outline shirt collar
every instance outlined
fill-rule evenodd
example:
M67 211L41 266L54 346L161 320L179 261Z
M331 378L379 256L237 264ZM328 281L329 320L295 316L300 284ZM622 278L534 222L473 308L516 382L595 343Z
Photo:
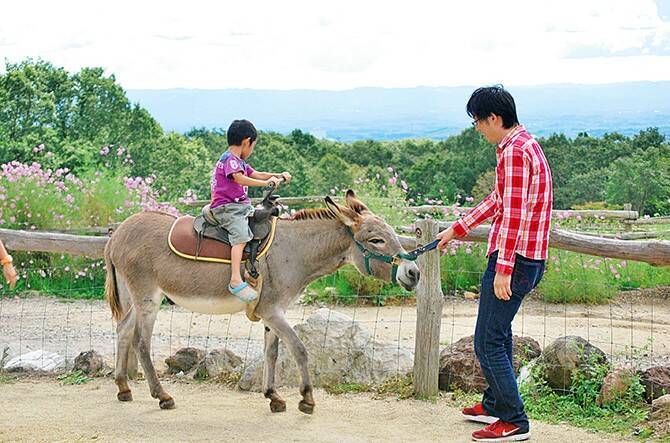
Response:
M525 131L525 126L519 124L511 130L503 139L497 147L497 152L501 152L523 131Z

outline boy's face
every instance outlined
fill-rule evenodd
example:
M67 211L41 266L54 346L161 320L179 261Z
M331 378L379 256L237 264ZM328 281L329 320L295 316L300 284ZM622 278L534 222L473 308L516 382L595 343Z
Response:
M500 132L502 128L502 118L494 114L492 114L487 117L475 119L475 130L481 134L488 142L494 144L498 144L502 139Z
M250 157L254 149L257 142L257 139L252 142L250 138L247 138L242 141L242 146L241 157L244 161L245 160Z

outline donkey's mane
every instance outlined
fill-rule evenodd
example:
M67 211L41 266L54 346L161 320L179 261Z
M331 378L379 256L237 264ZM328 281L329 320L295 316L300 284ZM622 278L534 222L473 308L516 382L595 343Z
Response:
M336 220L337 216L328 208L311 208L307 209L302 209L298 211L290 218L288 220L298 221L305 220Z

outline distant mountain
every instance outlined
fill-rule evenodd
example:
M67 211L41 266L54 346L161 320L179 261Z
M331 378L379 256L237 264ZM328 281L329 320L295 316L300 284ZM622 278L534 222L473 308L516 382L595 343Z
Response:
M147 108L166 130L185 132L194 127L225 128L234 118L246 118L254 122L259 129L285 133L298 128L320 137L346 141L365 139L387 140L416 137L441 138L458 133L468 126L470 121L465 112L465 105L474 87L424 87L395 89L375 88L361 88L344 91L294 90L287 91L240 89L212 90L179 89L157 90L127 90L129 98ZM580 131L595 135L616 131L628 136L648 127L658 127L662 133L670 137L670 81L664 82L643 82L597 85L578 85L568 84L509 87L516 100L520 120L536 135L548 135L559 132L573 137Z

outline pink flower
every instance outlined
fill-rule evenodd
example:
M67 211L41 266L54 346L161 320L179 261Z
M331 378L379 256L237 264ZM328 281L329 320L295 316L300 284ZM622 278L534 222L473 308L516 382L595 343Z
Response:
M391 177L393 178L390 178L388 182L390 186L391 184L392 186L396 184L397 180L397 178L395 177Z

